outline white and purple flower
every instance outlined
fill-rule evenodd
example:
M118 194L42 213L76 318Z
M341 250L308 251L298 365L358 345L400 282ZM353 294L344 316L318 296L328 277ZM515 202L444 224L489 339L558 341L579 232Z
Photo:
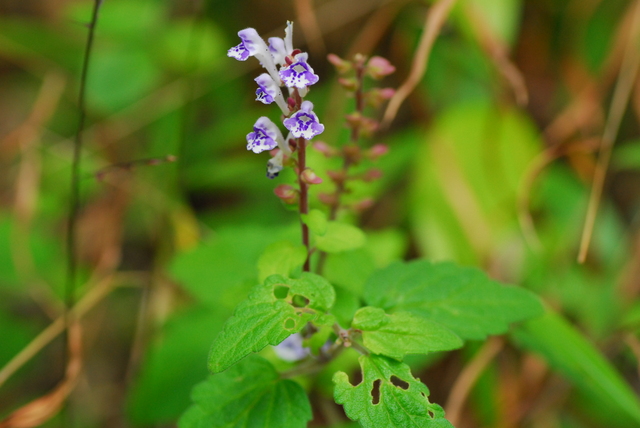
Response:
M269 43L269 49L275 61L278 65L282 66L286 64L286 57L292 55L293 51L292 37L293 27L293 23L288 20L287 25L285 32L285 36L284 40L277 37L273 37L268 39Z
M316 115L312 110L314 105L309 101L304 101L301 105L300 110L295 113L289 118L284 120L284 124L294 137L299 138L301 137L307 140L311 139L315 136L321 134L324 130L324 125L322 125Z
M310 352L309 348L303 347L303 337L298 333L294 333L273 348L277 356L286 361L293 362L303 359L308 356Z
M254 28L247 28L238 32L241 42L240 44L228 50L227 56L234 58L241 61L245 61L249 56L253 56L257 58L262 66L266 69L275 82L280 80L279 75L272 55L268 47L264 41Z
M247 134L247 150L251 150L255 153L260 153L264 151L271 150L279 146L284 146L285 141L279 128L268 118L263 116L258 119L254 125L253 132Z
M303 52L295 55L293 63L287 67L282 67L279 72L280 79L282 80L287 87L291 88L295 87L299 89L303 89L318 82L319 78L314 72L310 65L307 63L308 55L307 53Z
M275 101L282 111L284 115L288 115L290 112L286 102L278 85L275 83L270 75L266 73L262 73L261 75L254 79L258 85L258 89L256 91L256 100L268 105Z

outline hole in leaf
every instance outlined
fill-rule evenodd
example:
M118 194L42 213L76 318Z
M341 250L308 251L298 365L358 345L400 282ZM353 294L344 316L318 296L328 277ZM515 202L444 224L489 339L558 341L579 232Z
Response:
M390 379L391 383L395 386L404 389L402 390L406 390L409 388L409 384L403 380L399 378L394 375L392 375Z
M376 379L373 384L373 387L371 391L372 399L372 404L375 405L379 403L380 399L380 389L381 381L380 379Z
M300 308L305 307L309 304L310 300L305 297L297 294L292 297L292 305L295 307Z
M281 300L286 298L288 294L289 288L290 287L279 285L274 288L274 295L276 298Z
M284 327L286 330L290 330L294 328L296 323L294 319L292 318L287 318L284 323Z

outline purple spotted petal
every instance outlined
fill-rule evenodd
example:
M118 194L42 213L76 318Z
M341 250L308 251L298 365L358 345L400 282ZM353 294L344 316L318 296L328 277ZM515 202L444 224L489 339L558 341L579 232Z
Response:
M282 67L279 73L281 79L287 87L295 87L301 89L314 84L318 82L319 78L314 72L307 62L308 54L306 53L299 53L294 58L296 62L287 67Z
M228 56L236 59L241 61L245 61L250 55L249 50L245 47L243 43L240 43L240 44L228 50L227 55Z
M266 117L260 117L254 125L253 132L247 134L247 150L251 150L255 153L260 153L267 150L271 150L278 146L278 140L284 141L281 132L273 122Z
M300 110L284 121L285 127L291 132L294 137L299 138L301 137L307 140L311 139L315 136L321 134L324 130L324 125L320 124L317 115L312 110L314 105L309 101L304 101L301 106Z
M264 73L254 79L258 85L258 89L256 90L257 100L265 104L271 104L274 100L278 92L278 88L268 73Z

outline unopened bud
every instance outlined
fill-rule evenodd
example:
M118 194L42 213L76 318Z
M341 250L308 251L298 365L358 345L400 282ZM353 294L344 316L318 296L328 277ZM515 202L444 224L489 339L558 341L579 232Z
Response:
M298 201L299 192L295 188L290 185L284 184L280 184L282 185L277 186L274 190L275 195L282 200L285 204L296 204Z
M383 173L380 169L374 168L372 168L361 175L362 180L366 182L371 182L379 179L382 177Z
M395 90L392 88L374 88L367 92L366 96L366 100L368 104L374 108L378 108L383 102L391 98L395 94Z
M337 205L338 202L335 194L319 193L318 196L319 201L324 204L329 206L333 206Z
M345 145L342 149L345 158L352 164L358 164L362 157L362 153L360 147L353 145Z
M358 87L358 83L356 79L352 78L339 78L337 82L347 90L352 92L356 91Z
M337 154L337 150L322 141L315 141L312 143L312 147L317 151L321 153L326 157L332 157L336 155Z
M345 60L334 54L328 54L327 57L328 61L334 66L339 74L344 74L348 72L353 68L350 62Z
M346 172L343 170L327 170L327 174L333 182L338 183L342 183L346 180L347 176Z
M374 202L375 201L371 198L367 198L362 200L351 205L351 207L354 211L359 212L366 210L373 206Z
M302 180L303 181L308 184L318 184L322 183L323 180L319 177L317 176L313 170L309 168L305 168L300 175L300 176Z
M378 80L394 72L396 68L388 60L379 56L375 56L370 58L367 64L366 71L368 75L374 79Z
M389 149L387 145L383 144L376 144L370 148L366 153L367 157L371 160L376 160L380 157L388 153Z
M374 132L379 128L379 122L373 119L367 117L363 117L361 121L360 127L360 131L363 137L371 137Z

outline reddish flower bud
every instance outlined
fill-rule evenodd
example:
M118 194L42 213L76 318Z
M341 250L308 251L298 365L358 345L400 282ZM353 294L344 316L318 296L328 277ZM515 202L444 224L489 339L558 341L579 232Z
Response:
M302 180L303 181L308 184L318 184L322 183L323 180L319 177L317 176L313 170L309 168L305 168L300 175Z
M361 175L361 179L366 182L371 182L381 178L383 174L382 170L376 168L372 168Z
M337 183L341 183L345 181L347 177L346 172L343 170L327 170L327 174L333 182Z
M375 160L384 155L388 153L389 149L387 145L383 144L377 144L372 147L366 152L366 156L371 160Z
M356 79L352 78L339 78L338 81L339 84L349 91L356 91L358 87L358 83Z
M395 94L395 90L392 88L373 88L365 94L367 103L374 108L378 108L383 102L391 98Z
M362 200L351 205L351 207L354 211L359 212L363 211L369 208L373 205L375 201L371 198L367 198Z
M351 70L352 66L350 62L345 60L334 54L328 54L327 57L328 61L334 66L339 74L344 74Z
M347 145L342 148L342 151L345 158L349 160L350 163L355 164L359 163L362 157L362 152L360 148L358 146L354 145Z
M283 184L277 186L274 190L275 195L282 200L285 204L296 204L298 201L299 194L297 189L289 185Z
M378 80L394 72L395 68L388 60L379 56L375 56L370 58L367 64L366 69L367 74L374 79Z
M315 141L312 143L312 147L317 151L321 153L326 157L332 157L336 155L338 153L337 150L322 141Z
M374 132L379 128L379 122L373 119L367 117L363 117L361 121L360 127L360 131L363 137L371 137Z
M319 201L324 204L329 206L333 206L337 204L337 199L335 195L336 194L319 193L318 196Z

